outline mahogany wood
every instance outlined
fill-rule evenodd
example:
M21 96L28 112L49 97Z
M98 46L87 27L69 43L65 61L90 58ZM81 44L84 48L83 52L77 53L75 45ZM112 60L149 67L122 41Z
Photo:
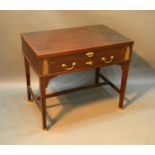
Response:
M121 86L120 90L121 94L120 92L119 106L121 109L123 107L123 103L125 92L126 85L128 74L129 66L129 62L125 62L127 63L122 64L122 71Z
M99 78L100 68L96 68L95 71L95 84L98 84L99 82Z
M48 98L62 95L69 93L71 93L81 90L93 88L99 87L105 85L109 83L107 82L103 82L99 83L91 85L84 86L70 89L58 92L55 92L50 94L46 94L46 98ZM39 95L37 98L38 99L40 99Z
M28 89L32 96L35 102L41 111L42 108L40 102L37 98L31 87L29 85Z
M99 78L100 77L106 82L115 90L119 93L120 93L120 89L114 84L104 76L101 74L99 74Z
M103 85L108 84L115 90L120 94L119 103L119 107L123 107L123 103L128 73L132 52L132 47L134 42L125 36L103 25L94 25L92 26L87 26L72 28L45 31L24 33L21 34L23 54L25 63L25 71L27 88L28 100L31 100L31 96L35 101L41 107L42 117L43 129L47 129L46 116L46 98L61 95L83 89L92 88ZM89 86L85 86L78 88L67 90L60 92L56 92L52 94L46 94L46 88L48 84L49 79L62 74L72 72L85 71L83 70L95 69L95 78L94 85ZM115 64L119 64L122 68L122 72L121 85L120 89L100 73L100 67L102 67ZM40 97L36 97L31 88L30 75L30 65L39 77ZM98 82L100 77L105 82Z
M41 104L42 116L42 121L43 129L46 129L47 128L46 121L46 85L47 83L46 78L39 78L40 90L40 100Z
M29 63L25 57L24 56L25 68L26 81L27 85L26 84L27 88L27 94L29 102L31 99L31 94L28 89L28 88L31 84L30 77L30 68Z

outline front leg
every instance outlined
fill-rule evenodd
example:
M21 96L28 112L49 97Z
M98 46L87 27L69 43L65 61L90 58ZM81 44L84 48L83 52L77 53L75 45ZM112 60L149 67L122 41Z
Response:
M129 64L131 63L127 62L121 65L122 69L122 73L121 84L120 91L119 104L119 108L123 108L123 104L125 92L127 80L129 68Z
M40 91L40 102L41 106L42 118L42 122L43 130L47 130L47 126L46 113L46 94L47 80L45 77L39 77Z

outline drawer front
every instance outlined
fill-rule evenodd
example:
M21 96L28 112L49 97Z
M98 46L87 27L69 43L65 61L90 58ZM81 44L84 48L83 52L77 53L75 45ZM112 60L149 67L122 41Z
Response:
M50 63L51 64L58 63L69 62L83 59L96 57L105 56L111 55L114 54L119 56L123 56L123 47L116 47L118 48L107 49L109 48L105 49L101 48L95 49L86 50L82 51L82 50L76 53L71 54L69 55L70 54L59 56L57 56L53 57L50 61L49 59Z
M92 51L89 51L77 53L71 55L59 56L52 58L48 60L48 74L60 74L66 72L78 71L97 67L119 63L125 61L126 57L126 48L120 47L116 48L110 49L96 49Z

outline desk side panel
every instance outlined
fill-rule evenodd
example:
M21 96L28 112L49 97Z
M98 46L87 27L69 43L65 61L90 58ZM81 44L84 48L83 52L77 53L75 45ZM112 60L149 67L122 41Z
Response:
M27 59L31 66L33 68L37 75L41 75L41 63L37 57L34 53L32 49L22 37L22 48L24 57Z

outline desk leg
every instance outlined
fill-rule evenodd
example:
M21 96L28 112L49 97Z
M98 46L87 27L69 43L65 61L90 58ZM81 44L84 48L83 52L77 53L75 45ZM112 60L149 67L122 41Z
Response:
M96 68L95 71L95 84L98 84L99 82L99 76L100 68Z
M122 66L122 73L121 84L120 91L119 104L119 108L123 108L123 104L125 92L127 80L129 67L129 62L122 64L121 68Z
M27 87L27 91L28 101L31 101L31 95L28 88L31 84L30 79L30 67L29 63L25 57L24 56L25 68L26 81Z
M46 115L46 93L47 79L45 78L39 78L40 90L40 99L42 114L42 121L43 125L42 123L43 127L43 130L47 130Z

